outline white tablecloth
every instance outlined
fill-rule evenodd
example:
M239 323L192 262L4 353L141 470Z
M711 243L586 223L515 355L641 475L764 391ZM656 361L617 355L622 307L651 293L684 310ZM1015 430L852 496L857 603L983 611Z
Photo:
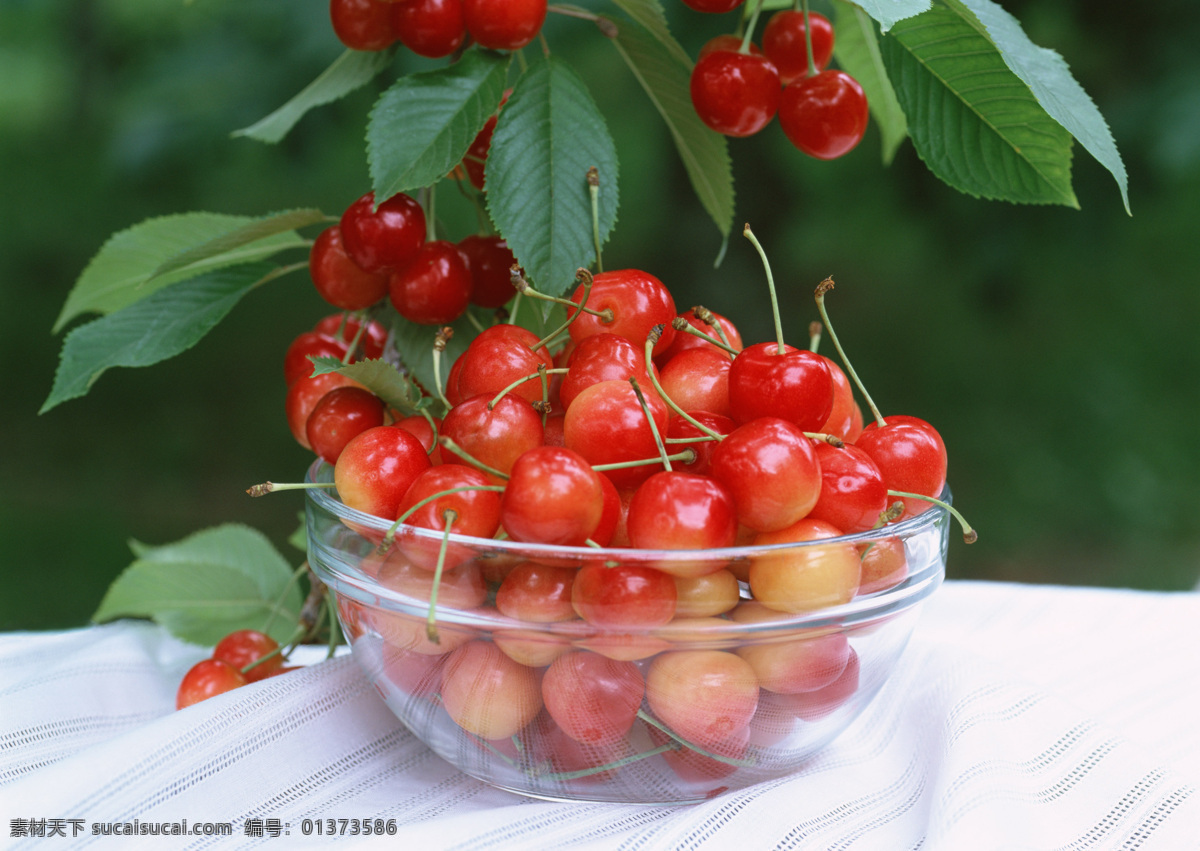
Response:
M454 770L412 737L392 716L350 658L340 657L212 699L179 713L172 708L180 675L206 651L177 642L153 625L129 622L64 632L0 634L0 846L25 847L284 848L331 842L329 835L315 835L317 820L395 819L395 836L339 837L340 844L439 851L443 849L852 849L966 851L997 849L1194 849L1200 840L1200 595L949 581L929 599L901 666L863 716L797 776L686 807L549 803L500 792ZM230 823L230 836L96 836L105 825L183 824L191 830L208 823ZM54 839L26 838L33 833L59 833Z

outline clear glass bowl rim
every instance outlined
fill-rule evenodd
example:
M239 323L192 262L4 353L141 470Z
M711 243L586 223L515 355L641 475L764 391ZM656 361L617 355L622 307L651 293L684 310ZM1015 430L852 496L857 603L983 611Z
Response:
M880 529L814 541L690 551L663 551L622 548L569 547L449 534L449 542L485 551L531 559L611 560L653 566L654 562L713 560L737 561L809 547L820 547L838 543L860 544L897 538L904 539L931 532L941 524L937 557L913 570L898 584L877 592L856 597L846 603L799 613L768 621L715 623L708 619L701 625L687 622L651 627L623 627L617 631L579 621L544 623L516 620L501 614L436 606L437 622L477 629L534 632L567 639L594 637L601 635L650 636L661 638L745 639L749 635L771 635L818 629L844 629L883 620L918 604L936 590L944 576L950 512L936 504L919 515ZM425 619L430 604L381 585L365 574L349 574L315 560L311 567L328 587L376 608ZM312 506L345 522L384 535L393 523L345 505L326 488L307 488L305 493ZM305 483L332 482L332 466L318 458L306 471ZM404 526L406 539L423 539L439 545L445 535L439 531ZM948 485L938 498L949 504L952 496Z

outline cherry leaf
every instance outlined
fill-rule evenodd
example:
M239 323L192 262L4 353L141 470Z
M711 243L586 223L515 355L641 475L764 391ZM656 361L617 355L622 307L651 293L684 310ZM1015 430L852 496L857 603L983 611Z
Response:
M416 406L422 395L420 390L411 379L393 364L383 359L370 359L344 364L337 358L327 356L311 357L314 366L313 375L335 372L361 384L381 399L387 405L407 415L416 412Z

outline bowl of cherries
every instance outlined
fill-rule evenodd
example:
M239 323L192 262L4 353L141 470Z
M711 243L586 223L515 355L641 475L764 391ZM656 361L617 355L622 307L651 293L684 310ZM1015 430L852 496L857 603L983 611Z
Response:
M516 325L498 321L478 334L446 370L440 408L356 420L334 386L307 402L305 437L319 455L305 478L309 564L335 597L340 621L355 657L389 708L420 740L463 772L503 789L544 799L682 804L795 773L860 714L897 665L924 601L944 578L949 529L956 519L969 541L975 534L949 502L946 448L934 427L917 417L880 415L846 361L823 305L832 280L817 286L815 335L826 331L845 364L779 339L745 345L731 320L702 307L678 312L668 289L648 271L627 269L580 275L567 307L568 325L549 342ZM854 386L871 412L866 425Z

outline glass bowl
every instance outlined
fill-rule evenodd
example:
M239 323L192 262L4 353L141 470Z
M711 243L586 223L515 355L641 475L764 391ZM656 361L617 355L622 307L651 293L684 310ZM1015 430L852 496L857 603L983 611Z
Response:
M429 602L443 533L403 527L383 553L380 549L391 523L344 506L333 489L311 488L306 498L309 563L336 598L338 616L356 659L390 709L417 737L456 768L495 787L542 799L656 804L689 802L793 774L858 716L894 669L914 627L922 603L943 580L950 518L940 506L881 530L803 543L680 552L560 547L449 535L434 606ZM659 626L636 626L594 614L586 621L570 611L528 611L524 620L504 615L495 602L507 575L575 577L599 570L637 572L643 568L701 580L674 579L680 594L675 618ZM748 578L781 572L800 577L818 595L780 612L752 599ZM332 482L332 467L319 461L308 470L309 482ZM733 593L733 609L713 616L713 601ZM857 588L844 589L830 575L844 576L849 563ZM731 592L695 591L718 581L737 583Z

